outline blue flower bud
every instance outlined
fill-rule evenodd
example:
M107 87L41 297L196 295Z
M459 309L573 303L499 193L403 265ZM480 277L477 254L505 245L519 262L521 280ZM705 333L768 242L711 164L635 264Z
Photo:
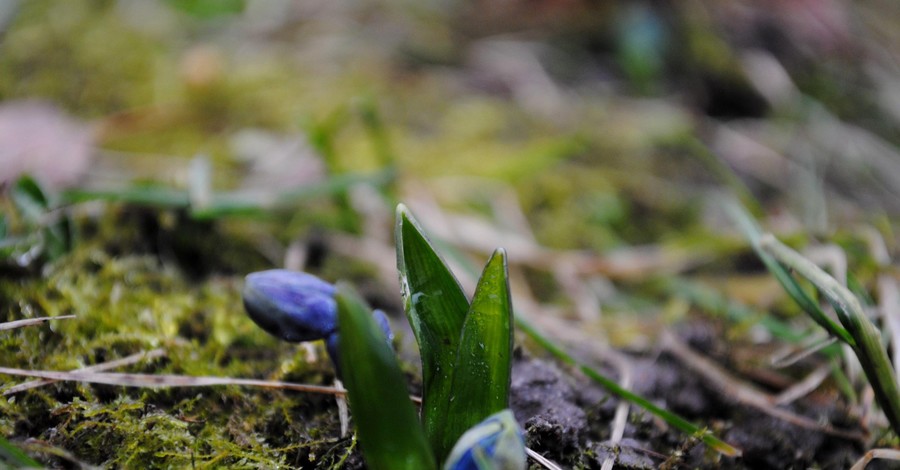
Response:
M333 362L338 377L341 377L339 349L339 333L336 332L325 338L326 348ZM389 321L385 313L381 309L377 309L372 312L374 320L381 330L389 346L392 346L394 337Z
M454 446L444 466L444 470L483 470L487 469L502 470L525 470L527 462L523 433L510 409L506 409L490 416L464 433Z
M300 342L326 338L337 330L337 308L334 296L335 290L334 286L310 274L286 270L269 270L247 274L243 294L243 302L249 317L264 330L277 337L290 342Z
M246 276L243 294L243 304L251 319L265 331L283 340L291 342L299 342L325 339L325 344L339 377L339 335L337 331L337 304L334 298L336 288L333 285L307 273L276 269L252 273ZM385 313L380 310L375 310L372 315L383 332L389 344L393 342L394 336Z
M373 311L373 317L376 323L379 327L384 335L388 345L392 345L395 338L394 334L391 328L387 315L381 309L377 309Z

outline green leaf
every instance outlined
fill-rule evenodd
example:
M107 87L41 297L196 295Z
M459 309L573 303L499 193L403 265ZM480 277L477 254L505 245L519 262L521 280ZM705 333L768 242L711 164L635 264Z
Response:
M175 8L196 17L206 19L224 15L240 13L244 10L245 4L245 0L168 0L168 3Z
M436 464L409 397L403 376L394 355L368 309L358 295L346 284L338 283L336 295L340 336L339 340L341 368L362 450L368 467L377 470L420 470L436 469Z
M28 176L23 176L14 185L11 192L11 197L16 207L24 220L31 229L39 229L33 233L39 233L39 237L34 237L36 243L43 245L39 248L51 259L55 259L67 252L71 246L72 232L68 217L60 216L55 220L47 216L52 208L48 198L36 180Z
M463 325L456 368L452 382L451 395L446 414L447 421L440 447L435 449L439 462L443 460L463 433L489 416L508 407L513 339L513 318L508 280L507 258L504 249L497 249L486 265L477 286L469 312Z
M0 467L7 468L42 468L41 464L30 457L20 449L10 443L4 438L0 437Z
M76 188L68 190L62 193L63 203L72 204L98 200L170 208L179 208L188 207L190 203L190 197L186 190L147 184L136 184L123 189L93 190L80 189Z
M407 208L401 204L397 207L396 245L398 269L405 311L420 349L423 374L422 422L430 443L434 449L442 449L447 440L443 436L447 423L447 405L450 399L452 382L461 332L470 305L459 283L436 252ZM450 448L439 452L443 456Z
M878 330L866 315L858 298L848 289L816 265L779 241L769 233L760 239L760 247L766 253L812 282L834 308L840 321L855 341L851 345L875 394L876 399L890 422L894 432L900 435L900 395L895 374Z
M190 195L187 190L156 185L135 185L120 189L103 189L97 190L71 189L61 193L61 203L66 204L76 204L96 200L168 208L185 209L190 208L192 217L202 220L213 219L236 215L264 215L273 210L294 208L300 203L323 196L332 195L338 196L345 193L356 185L365 184L381 187L388 185L396 178L396 170L388 169L369 173L346 173L333 176L321 182L305 185L292 190L262 195L252 195L242 191L221 191L213 193L208 204L202 208L191 207Z
M401 283L407 314L421 349L423 335L418 312L433 312L438 309L450 315L460 310L448 307L448 299L419 298L417 302L411 302L415 293L437 291L443 298L451 291L457 303L466 303L465 296L452 274L431 246L404 206L400 204L397 211L397 249ZM530 324L520 317L515 317L515 324L531 338L563 362L578 368L587 376L621 398L632 402L658 417L670 425L689 434L701 436L702 441L720 453L730 456L739 456L741 451L720 440L710 433L671 412L660 408L641 396L627 390L590 367L579 363L569 354L549 340ZM423 398L423 418L430 441L436 449L440 438L441 424L445 423L439 406L425 407ZM434 434L429 434L429 420L424 417L430 408L433 414L432 425L438 427ZM425 352L422 352L424 376L428 370ZM466 264L465 268L470 272L474 272L474 268ZM428 397L429 389L427 380L425 390ZM443 326L453 332L453 326ZM464 318L458 320L461 326Z
M43 191L35 180L29 176L23 176L16 182L11 191L11 197L16 207L26 221L32 224L39 224L42 218L49 208L48 200Z
M855 341L851 334L827 315L820 307L806 292L786 269L768 253L760 247L760 240L762 236L762 232L747 211L735 201L728 201L725 206L729 214L738 226L739 230L747 237L757 255L767 268L778 281L789 295L813 320L827 331L851 346L855 345Z

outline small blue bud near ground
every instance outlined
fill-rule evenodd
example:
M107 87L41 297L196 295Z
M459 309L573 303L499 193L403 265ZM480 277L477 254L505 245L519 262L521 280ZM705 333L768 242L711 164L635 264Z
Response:
M337 330L336 303L334 299L335 287L311 274L279 269L251 273L246 276L243 297L245 309L252 320L263 329L274 336L289 342L300 342L326 338Z
M527 464L525 446L522 430L516 421L512 411L507 408L490 416L464 433L454 446L444 465L444 470L524 470Z
M290 342L300 342L318 340L325 340L327 350L339 374L339 340L335 286L308 273L281 269L274 269L251 273L246 276L242 294L244 307L251 319L266 332L280 339ZM394 337L384 311L375 310L373 316L390 345Z

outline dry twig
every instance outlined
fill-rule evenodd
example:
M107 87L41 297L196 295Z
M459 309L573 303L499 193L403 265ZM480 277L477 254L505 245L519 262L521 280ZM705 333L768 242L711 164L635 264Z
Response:
M22 327L35 325L54 320L67 319L75 318L75 315L61 315L61 316L33 318L0 323L0 330L8 330Z
M154 349L154 350L133 354L120 359L114 360L93 365L74 370L73 372L100 372L130 365L145 360L151 360L165 355L164 349ZM57 381L52 379L38 379L16 385L4 391L2 395L6 396L53 383Z
M866 441L865 435L855 432L837 429L828 424L823 424L811 419L774 406L776 398L765 393L731 375L711 360L693 351L670 332L664 331L661 335L660 342L663 349L677 358L693 372L701 376L724 397L757 409L771 416L785 421L799 427L862 443Z

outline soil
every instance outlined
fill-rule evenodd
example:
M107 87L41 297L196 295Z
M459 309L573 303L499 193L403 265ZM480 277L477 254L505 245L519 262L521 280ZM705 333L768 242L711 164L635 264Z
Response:
M622 440L616 443L610 442L610 426L619 400L585 378L566 373L553 363L520 353L514 365L511 399L511 407L526 432L529 447L565 467L578 468L599 468L608 457L616 457L615 468L632 469L676 468L733 468L760 469L783 468L849 468L862 453L861 443L804 428L770 416L723 396L669 355L662 354L654 358L634 357L635 381L633 389L653 401L695 422L709 423L717 435L743 451L742 458L729 458L718 455L679 431L671 429L638 408L632 406ZM809 398L787 407L791 411L805 416L825 418L832 423L853 423L840 404ZM883 461L875 461L867 468L895 468Z

